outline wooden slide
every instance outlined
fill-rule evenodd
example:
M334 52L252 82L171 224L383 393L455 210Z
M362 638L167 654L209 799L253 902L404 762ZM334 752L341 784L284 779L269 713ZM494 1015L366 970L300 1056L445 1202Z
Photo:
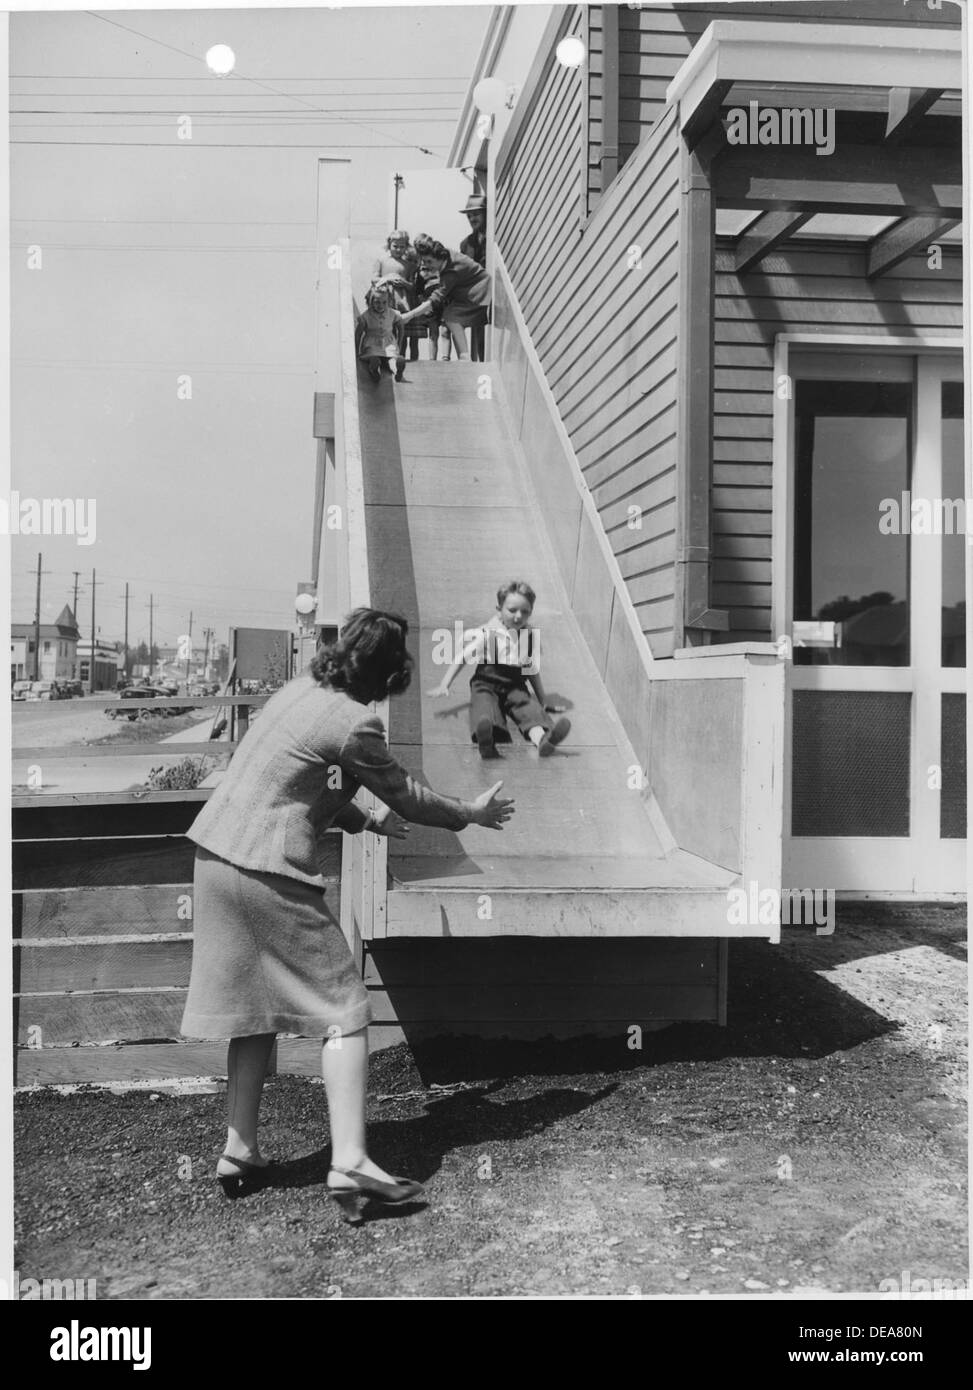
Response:
M411 690L389 702L389 735L393 750L413 775L440 791L469 798L502 777L505 794L516 798L516 815L501 832L472 827L460 834L414 826L407 841L390 843L387 934L408 936L591 935L715 935L735 874L674 848L639 782L637 761L565 600L549 547L544 499L530 496L500 399L480 399L485 364L423 361L407 365L405 382L359 380L359 399L372 604L406 616L416 668ZM447 699L433 700L424 693L440 682L444 668L433 661L436 632L483 622L495 612L497 585L511 578L525 579L539 595L532 620L541 635L541 671L549 700L568 706L571 736L553 756L542 760L515 728L500 760L482 762L469 732L469 676L461 671Z

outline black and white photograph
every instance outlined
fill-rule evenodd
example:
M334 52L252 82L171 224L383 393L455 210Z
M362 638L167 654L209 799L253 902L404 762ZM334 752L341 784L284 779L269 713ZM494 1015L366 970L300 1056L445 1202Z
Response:
M934 1363L969 1290L967 1099L967 641L973 573L970 405L969 9L955 0L712 0L695 3L274 5L14 9L0 27L7 77L7 479L0 491L10 649L8 844L10 1094L3 1151L4 1297L49 1305L42 1360L152 1364L149 1303L648 1301L691 1322L722 1303L721 1329L771 1316L787 1331L761 1365ZM110 1320L79 1304L139 1303Z

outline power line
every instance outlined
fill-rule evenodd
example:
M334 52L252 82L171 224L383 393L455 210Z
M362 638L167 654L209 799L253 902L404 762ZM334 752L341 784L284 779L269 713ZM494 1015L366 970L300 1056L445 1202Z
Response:
M402 149L404 142L407 148L414 149L435 158L446 150L445 146L429 148L409 145L405 141L391 144L373 143L352 144L345 142L338 144L322 143L314 141L288 144L264 142L256 143L200 141L183 141L179 147L183 150L191 147L198 150L209 149L262 149L273 150L296 149ZM114 147L177 149L176 142L55 140L24 139L8 141L14 145Z
M168 225L259 226L289 226L312 227L317 225L312 221L287 222L285 221L247 220L161 219L76 218L35 217L15 217L10 219L15 223L25 222L32 223L44 222L49 223L110 225Z
M177 48L161 40L101 15L95 12L87 11L90 16L99 19L145 40L156 43L196 62L200 61L199 56ZM313 110L317 109L299 95L281 92L263 81L240 74L238 79L249 82L286 99L299 102ZM425 147L417 146L407 141L398 141L397 144L404 148L417 149L422 153L433 154ZM363 123L347 119L347 124L357 125L366 130L373 129Z
M196 76L184 77L162 74L10 74L10 81L29 80L60 81L82 80L95 81L148 81L195 82L201 80ZM369 77L315 75L306 77L296 76L264 77L265 82L332 82L367 81L370 85L374 82L407 81L423 84L434 82L448 82L454 80L440 75L428 76L401 74ZM249 82L257 79L230 74L220 79L221 85L239 81ZM466 91L465 85L448 89L461 94ZM200 61L197 56L189 54L194 62Z
M74 116L97 115L166 115L179 116L185 114L196 116L261 116L284 115L307 119L306 113L288 108L232 108L186 112L187 103L169 108L77 108L73 109L57 108L11 108L10 116L39 114ZM358 111L378 115L395 115L398 111L414 114L426 111L456 111L455 102L437 106L404 106L380 107L373 103L366 107L313 108L310 114L334 115L341 119L344 111Z
M255 253L268 252L295 254L315 254L316 250L314 246L205 246L186 244L137 244L104 242L100 243L80 243L44 241L44 249L80 250L129 251L197 253L214 252L222 253L233 252ZM12 248L25 249L35 243L29 242L10 242Z
M59 360L54 357L43 359L22 358L13 360L13 367L26 367L46 371L55 368L59 371L125 371L149 371L154 374L175 373L220 373L250 375L257 377L314 377L314 367L269 367L262 363L157 363L132 363L128 361L93 361L89 359Z

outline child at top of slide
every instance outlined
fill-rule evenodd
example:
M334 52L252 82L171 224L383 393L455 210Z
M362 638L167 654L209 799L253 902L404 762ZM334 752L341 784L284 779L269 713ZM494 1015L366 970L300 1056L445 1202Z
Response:
M365 307L356 324L356 345L358 357L365 361L369 375L374 382L379 382L382 365L391 372L390 357L396 357L396 381L402 381L405 367L404 334L401 315L394 307L393 289L384 283L373 283L365 295Z
M434 698L446 697L452 682L463 665L476 665L470 680L471 697L470 718L472 734L482 758L497 758L496 741L510 741L505 719L509 716L537 748L540 757L549 756L568 734L571 725L564 716L552 722L547 712L559 713L561 706L548 706L539 671L539 632L528 625L536 599L533 589L524 581L509 581L498 589L496 615L479 627L464 631L462 651L429 695Z

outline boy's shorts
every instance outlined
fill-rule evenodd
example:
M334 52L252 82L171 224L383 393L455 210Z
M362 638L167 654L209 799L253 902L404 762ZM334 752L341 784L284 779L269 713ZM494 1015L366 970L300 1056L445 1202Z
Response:
M528 686L519 666L477 665L470 682L471 697L470 716L471 733L474 740L476 727L483 718L489 717L493 723L495 742L512 742L506 723L508 717L513 720L526 738L530 729L539 726L547 729L552 727L552 722Z

